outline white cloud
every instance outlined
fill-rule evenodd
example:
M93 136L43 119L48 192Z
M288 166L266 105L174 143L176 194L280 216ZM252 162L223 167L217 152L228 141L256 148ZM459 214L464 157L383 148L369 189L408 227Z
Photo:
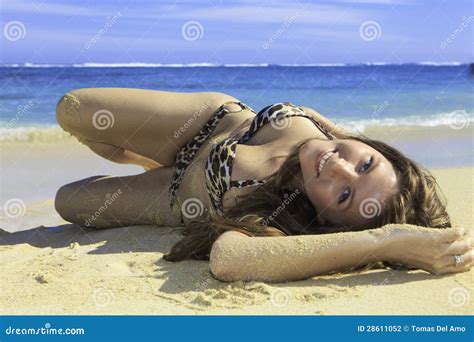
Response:
M396 0L339 0L339 2L346 3L355 3L374 4L389 5L400 4L404 4L408 3L408 1Z
M341 4L337 5L301 4L297 2L281 2L270 5L258 5L254 3L244 2L240 5L230 5L216 6L211 3L182 4L178 3L167 4L159 3L149 3L143 4L131 2L129 7L116 4L109 7L98 7L89 3L87 6L42 2L44 3L26 0L17 0L13 1L5 1L2 5L2 11L38 14L46 14L70 16L109 16L118 11L122 13L123 17L128 19L155 20L161 17L164 20L180 19L187 20L203 20L223 22L281 23L287 18L297 15L295 22L301 23L331 25L348 24L357 24L366 19L370 12L362 9L348 8ZM373 0L357 0L361 1L375 1Z
M282 22L286 19L291 17L296 16L295 22L300 23L323 24L327 25L348 24L358 24L367 17L368 12L351 8L345 8L338 6L318 5L312 4L299 6L294 3L276 7L254 6L212 7L213 8L193 9L186 11L182 11L175 13L170 13L169 15L176 18L233 22L274 23Z
M39 14L52 14L72 16L80 15L97 16L106 16L111 14L110 11L90 6L80 6L64 4L40 2L36 1L14 0L16 1L6 1L2 3L2 10L5 14L6 11Z

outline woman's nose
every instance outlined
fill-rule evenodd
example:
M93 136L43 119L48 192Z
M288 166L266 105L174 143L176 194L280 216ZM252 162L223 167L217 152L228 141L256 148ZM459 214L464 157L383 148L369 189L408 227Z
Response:
M332 160L329 166L330 175L333 177L339 177L350 181L354 180L357 176L358 175L354 168L354 166L349 162L342 158L339 158Z

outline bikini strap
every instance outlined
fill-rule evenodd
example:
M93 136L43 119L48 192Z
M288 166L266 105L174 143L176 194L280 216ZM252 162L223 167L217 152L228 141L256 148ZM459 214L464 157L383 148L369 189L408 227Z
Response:
M288 117L297 116L304 117L310 119L313 123L328 139L332 140L335 138L334 137L318 120L314 119L315 118L311 116L306 114L285 114L284 117Z
M262 185L266 183L266 180L254 180L251 179L247 180L234 180L230 182L230 188L241 188L249 186Z
M255 113L255 111L250 107L244 103L240 101L227 101L221 105L217 111L219 111L218 112L222 110L226 112L227 113L234 113L239 112L243 110L249 110ZM231 103L238 104L241 108L240 110L234 111L229 111L225 106L226 104L230 104Z
M227 167L228 167L230 171L228 175L228 189L233 188L240 188L248 186L260 185L265 183L265 180L254 180L250 179L244 180L231 180L230 178L232 177L235 158L236 156L236 148L239 143L239 139L229 138L220 143L218 148L222 149L224 148L228 150L228 163Z
M239 143L244 143L248 140L262 127L269 122L274 120L278 120L282 118L297 116L305 117L311 120L316 127L330 140L334 139L334 136L317 120L313 117L305 113L303 109L289 102L283 102L270 105L265 107L257 113L249 128L245 134L239 139ZM276 106L282 106L274 116L273 113L266 116L263 115ZM285 110L284 106L292 107L293 112L288 114L289 110ZM294 110L298 111L296 114Z
M205 124L198 133L181 148L176 155L174 165L175 165L172 183L171 183L169 188L170 200L170 205L171 209L175 205L177 192L181 183L183 177L189 165L200 147L209 137L213 132L220 120L228 113L235 113L228 110L229 109L224 106L229 103L235 103L239 105L242 111L243 109L252 109L240 101L228 101L219 106L210 119Z

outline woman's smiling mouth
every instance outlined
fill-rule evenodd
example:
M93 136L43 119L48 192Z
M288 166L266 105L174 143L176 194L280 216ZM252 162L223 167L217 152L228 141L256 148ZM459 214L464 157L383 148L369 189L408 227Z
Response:
M318 176L318 178L326 163L335 153L335 151L326 151L328 152L323 152L319 155L317 160L316 163L316 171Z

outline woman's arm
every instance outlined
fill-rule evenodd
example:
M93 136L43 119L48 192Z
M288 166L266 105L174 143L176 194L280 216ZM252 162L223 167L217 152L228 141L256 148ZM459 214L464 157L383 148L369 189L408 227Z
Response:
M333 134L336 138L341 139L345 138L347 135L351 134L351 132L336 124L313 109L312 109L308 107L301 107L304 111L307 114L312 116L324 126L329 132Z
M469 269L472 263L472 241L465 230L452 228L448 229L437 229L420 227L409 225L390 225L379 228L356 232L350 232L316 235L305 235L282 237L250 237L238 232L230 231L221 235L213 245L210 256L210 268L215 277L223 281L254 280L275 282L299 280L332 272L344 271L378 261L392 261L422 268L437 274L461 271ZM461 268L453 269L454 254L464 254L465 264Z
M288 281L304 279L333 271L348 269L352 267L382 260L381 250L386 242L378 236L368 231L361 232L339 233L319 235L305 235L282 237L250 237L238 232L226 232L217 239L212 248L210 256L210 265L211 271L217 278L225 281L248 280L279 281Z

